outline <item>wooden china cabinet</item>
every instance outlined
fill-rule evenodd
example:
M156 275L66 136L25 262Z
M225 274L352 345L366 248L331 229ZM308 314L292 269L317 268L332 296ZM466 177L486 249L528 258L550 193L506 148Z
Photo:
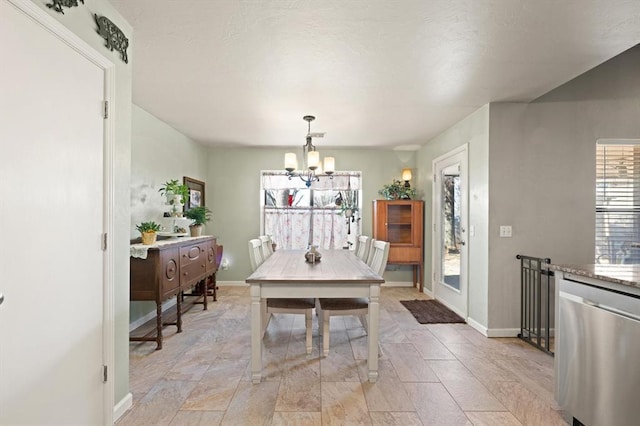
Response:
M419 292L423 291L424 252L423 239L424 202L420 200L373 200L373 238L391 243L387 264L413 265L413 283L415 287L419 283Z

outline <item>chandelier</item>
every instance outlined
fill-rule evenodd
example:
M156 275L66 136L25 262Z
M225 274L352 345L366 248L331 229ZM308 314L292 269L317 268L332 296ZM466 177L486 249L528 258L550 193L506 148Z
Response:
M325 133L311 133L310 128L311 121L316 120L314 116L307 115L302 118L308 122L308 132L306 138L306 143L303 147L303 165L302 170L297 171L298 167L296 153L285 153L285 169L290 179L297 176L304 182L307 187L310 187L312 183L319 180L319 176L326 175L332 180L335 169L335 157L324 157L324 173L320 161L320 157L318 152L312 142L312 137L323 137Z

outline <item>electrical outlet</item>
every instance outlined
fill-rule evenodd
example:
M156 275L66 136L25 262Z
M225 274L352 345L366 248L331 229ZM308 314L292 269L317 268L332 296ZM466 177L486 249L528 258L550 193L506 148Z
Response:
M501 225L500 228L500 237L512 237L512 226L507 226Z
M228 270L229 268L229 263L228 259L224 258L223 259L221 263L220 268L222 270Z

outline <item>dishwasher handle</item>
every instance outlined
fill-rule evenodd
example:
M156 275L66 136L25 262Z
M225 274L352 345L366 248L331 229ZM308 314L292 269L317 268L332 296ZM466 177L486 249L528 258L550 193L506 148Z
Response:
M582 302L587 305L599 309L615 314L622 316L633 321L640 322L640 316L635 315L610 306L605 305L586 299L582 298Z

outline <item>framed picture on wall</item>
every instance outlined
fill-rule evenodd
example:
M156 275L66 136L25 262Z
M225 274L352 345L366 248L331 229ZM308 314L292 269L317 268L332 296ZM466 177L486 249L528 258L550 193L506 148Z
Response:
M201 181L191 178L185 176L183 179L184 186L185 184L189 190L189 199L185 206L185 211L195 207L205 206L205 183Z

